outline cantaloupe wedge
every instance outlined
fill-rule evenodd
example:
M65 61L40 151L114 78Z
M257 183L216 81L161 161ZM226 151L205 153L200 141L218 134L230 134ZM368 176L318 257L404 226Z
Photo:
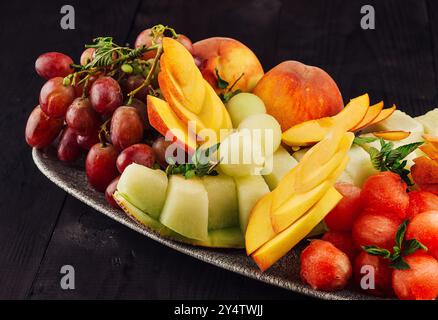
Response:
M347 131L348 131L360 124L367 113L369 106L369 98L368 94L365 94L356 98L352 99L342 111L333 117L314 120L304 122L292 127L284 132L282 136L282 141L289 146L296 146L294 147L305 146L315 143L322 140L333 127L339 127Z
M277 209L275 211L271 209L271 223L274 230L277 233L281 232L292 224L297 220L315 204L319 201L331 186L332 184L330 181L326 181L316 187L305 193L298 193L293 196L287 200L284 204Z
M380 131L376 132L371 133L376 137L391 141L399 141L407 138L411 133L412 132L404 131Z
M384 104L382 100L381 102L369 107L365 115L365 116L360 123L350 130L351 131L357 131L365 127L371 123L378 117L382 110L384 106Z
M308 235L311 230L321 222L324 218L338 203L342 199L342 195L332 186L321 199L303 216L297 221L265 244L252 254L252 257L261 270L264 271L285 255L297 244Z

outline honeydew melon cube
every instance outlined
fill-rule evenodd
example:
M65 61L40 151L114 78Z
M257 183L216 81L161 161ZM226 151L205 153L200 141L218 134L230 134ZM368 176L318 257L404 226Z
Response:
M121 176L116 189L131 203L142 211L147 213L155 219L159 218L162 209L166 198L166 192L168 184L168 179L165 173L161 170L156 170L134 163L126 167Z
M164 206L160 218L160 222L167 227L180 234L188 238L200 240L206 240L208 237L208 194L201 179L195 177L190 179L186 179L179 175L170 175Z
M252 175L253 176L237 177L234 178L236 184L237 190L238 201L239 211L239 216L240 226L243 234L245 234L250 214L253 208L256 204L263 196L270 192L269 188L262 176Z
M421 116L414 118L423 125L425 133L430 134L436 136L438 136L438 108L436 108L432 110Z
M365 181L369 176L378 172L373 166L371 162L369 154L359 146L353 145L348 153L350 160L346 168L346 172L351 178L354 185L361 187Z
M266 159L265 169L262 172L265 181L268 185L270 190L272 190L276 188L280 180L293 168L298 164L298 161L293 158L286 149L280 146L274 154Z
M239 214L236 185L232 177L224 175L218 175L216 176L204 176L202 179L203 183L208 195L208 229L213 230L231 227L239 225Z

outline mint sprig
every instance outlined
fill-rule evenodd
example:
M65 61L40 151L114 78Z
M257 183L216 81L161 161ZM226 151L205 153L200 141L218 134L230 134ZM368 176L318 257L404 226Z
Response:
M416 142L404 145L394 148L394 144L381 138L365 137L356 137L353 142L361 147L369 154L371 162L374 168L380 171L390 171L399 175L402 179L409 186L413 185L409 177L410 172L406 167L407 162L405 158L423 144L423 142ZM367 145L378 140L380 141L380 150L374 147Z
M166 159L169 164L166 169L166 174L169 176L173 174L182 174L187 180L196 176L201 177L207 175L219 175L215 169L219 162L220 161L213 161L212 157L219 147L220 143L218 143L206 149L201 147L197 148L192 157L190 163L180 164L175 163L172 158Z
M390 267L399 270L403 270L410 269L409 264L405 261L404 257L409 255L415 252L420 249L427 251L427 247L417 240L413 239L406 240L405 236L408 223L408 220L405 220L399 227L396 233L395 238L395 242L396 244L393 248L392 252L387 249L381 248L375 245L367 245L362 247L364 251L371 255L378 256L391 261Z

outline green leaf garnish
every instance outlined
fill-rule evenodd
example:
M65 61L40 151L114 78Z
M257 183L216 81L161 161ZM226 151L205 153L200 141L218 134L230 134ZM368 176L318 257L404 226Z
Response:
M405 158L423 144L423 142L417 142L404 145L394 148L394 144L392 142L388 142L381 138L379 139L371 137L356 137L353 142L361 147L369 154L371 162L374 168L380 171L390 171L399 175L405 183L409 186L413 185L409 177L410 172L406 167L407 161L402 159ZM380 150L367 144L377 141L378 139L380 143Z
M191 163L183 164L176 164L174 160L168 159L169 164L166 169L166 173L168 176L174 174L182 174L187 180L196 176L200 177L208 175L214 176L218 174L215 169L219 162L220 161L213 161L212 157L215 153L219 147L220 143L218 143L206 149L201 147L197 148L193 155L192 154Z
M405 236L408 224L408 220L405 220L399 227L397 231L395 236L395 240L396 246L394 246L392 252L386 249L379 247L375 245L367 245L362 247L364 251L371 255L378 256L390 260L391 262L390 266L395 269L399 270L403 270L410 269L410 267L403 257L407 256L411 254L420 249L427 251L427 247L422 244L418 240L414 239L405 240Z

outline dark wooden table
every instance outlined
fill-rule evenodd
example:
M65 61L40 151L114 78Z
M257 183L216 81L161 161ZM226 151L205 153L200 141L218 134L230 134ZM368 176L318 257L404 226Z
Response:
M5 0L0 2L0 109L0 145L3 157L0 169L0 298L60 299L71 298L111 299L130 298L232 299L273 298L301 299L305 297L236 275L183 255L146 238L98 213L62 191L41 175L31 160L31 150L25 143L23 134L27 117L38 101L38 95L43 82L34 71L34 61L39 54L46 51L62 51L78 59L84 45L96 36L111 35L120 43L132 42L141 30L158 23L171 25L194 41L212 36L228 36L241 40L254 50L267 70L283 60L292 59L319 66L331 74L340 87L345 100L367 91L374 101L383 99L389 104L393 103L415 116L438 104L438 2L433 0L389 1L313 0L291 1L269 0L247 1L224 0L220 1L193 0L119 1L67 1L75 8L76 30L62 30L60 25L62 1L35 1ZM376 15L376 30L362 30L360 26L360 7L366 4L374 5ZM76 273L76 290L62 290L60 286L60 267L68 264L74 266Z

